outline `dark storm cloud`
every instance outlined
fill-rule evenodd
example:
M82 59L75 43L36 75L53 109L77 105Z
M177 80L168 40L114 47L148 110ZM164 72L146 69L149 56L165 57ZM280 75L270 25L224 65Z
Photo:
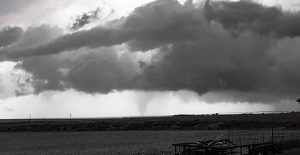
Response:
M52 41L57 38L62 34L62 30L57 27L53 26L45 25L39 25L41 26L31 27L30 27L23 32L23 34L19 36L19 40L15 42L16 43L12 46L7 48L2 49L2 57L4 57L6 51L22 51L22 54L25 54L27 50L28 51L37 47L40 46L44 45Z
M61 53L57 55L33 57L28 57L24 59L22 65L18 66L33 74L37 80L35 84L36 90L38 92L45 90L62 90L66 88L74 88L78 90L93 93L100 92L107 93L113 89L121 90L125 90L131 87L132 89L136 87L135 85L136 81L135 77L139 75L139 69L130 53L126 53L119 55L113 48L101 47L92 50L85 48L76 51Z
M28 48L33 48L41 45L46 44L60 36L62 34L62 30L59 28L54 26L44 25L38 25L40 26L30 27L28 29L27 28L23 34L13 47L10 47L11 50L20 50Z
M263 35L273 35L281 37L292 37L300 35L300 13L296 13L284 12L278 7L266 7L260 4L250 1L244 1L230 2L226 1L222 2L213 2L207 1L205 5L204 11L206 18L210 20L214 20L219 22L227 29L234 31L251 31Z
M8 46L19 40L23 32L22 28L18 27L12 27L8 26L10 27L4 27L0 32L0 47Z
M191 2L187 2L184 6L174 0L160 0L162 1L157 1L136 9L134 11L130 16L126 18L122 26L122 31L131 36L131 40L128 41L129 46L133 51L144 50L144 51L166 45L166 44L179 42L184 41L190 41L196 39L203 29L202 25L206 22L202 16L200 9L191 5L187 5Z
M17 50L6 49L4 51L8 58L30 57L31 56L46 55L60 53L58 52L69 50L75 50L82 47L89 47L93 48L103 46L111 46L115 44L121 44L124 39L119 37L118 33L115 30L108 28L97 27L92 29L93 30L76 32L74 33L65 35L54 40L46 44L41 45L37 47L34 47Z
M147 68L146 73L147 77L150 79L151 87L159 88L163 89L170 88L174 90L191 89L201 93L216 89L235 89L243 91L250 91L259 89L266 79L268 74L267 69L272 65L273 61L272 57L266 52L270 44L268 40L263 39L251 34L245 34L244 36L234 37L230 34L226 32L214 32L214 29L207 28L198 39L190 42L182 42L174 44L168 49L169 53L164 57L162 61Z
M201 94L206 94L212 92L217 92L232 101L267 102L273 102L285 99L291 99L300 94L300 75L298 71L300 55L298 51L300 44L298 30L293 26L298 24L299 13L284 12L277 8L271 8L247 1L233 2L215 2L211 4L207 3L204 8L198 8L189 2L183 5L173 0L159 0L136 9L128 16L112 22L104 27L97 27L90 30L77 32L65 35L39 46L22 49L15 49L11 48L5 49L7 57L23 60L23 64L19 66L33 74L38 81L36 85L37 90L60 89L73 88L87 92L108 92L112 90L157 90L161 91L186 90L191 90ZM153 57L150 65L134 58L135 51L145 51L157 48L158 52ZM131 53L127 52L120 56L117 51L116 46L124 43L128 46ZM213 101L214 97L206 98Z
M84 47L93 47L110 46L127 42L133 51L142 50L147 50L159 47L169 43L173 43L179 41L188 41L197 38L201 30L201 26L208 21L214 20L219 23L227 30L237 34L244 31L250 31L262 35L275 35L280 37L293 36L298 36L300 32L299 28L300 24L300 14L296 13L284 12L278 8L270 7L266 7L256 3L247 1L231 2L213 2L212 4L207 1L204 9L196 7L187 3L183 6L174 0L168 0L164 1L160 0L136 9L132 12L130 16L114 21L106 26L97 27L90 30L77 32L63 36L54 41L39 47L7 52L9 57L22 57L49 54L53 54L68 50L72 50Z
M77 32L65 35L47 44L32 48L27 48L20 50L10 50L6 51L8 57L14 58L41 55L54 54L68 50L75 50L82 47L90 47L92 48L104 46L111 46L127 42L133 50L146 50L158 47L175 41L185 41L193 39L197 36L197 26L201 26L201 23L205 22L203 18L201 18L201 11L194 8L192 9L187 6L182 6L177 1L171 0L167 0L165 1L159 1L152 3L140 8L135 9L132 14L128 17L116 20L104 27L96 27L90 30Z

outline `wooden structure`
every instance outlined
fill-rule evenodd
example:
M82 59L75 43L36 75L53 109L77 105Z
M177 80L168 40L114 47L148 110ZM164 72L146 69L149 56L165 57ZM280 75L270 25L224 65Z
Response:
M221 135L220 137L202 141L198 141L187 143L182 143L172 144L175 150L174 151L174 155L274 155L278 153L281 153L281 149L275 144L272 142L257 143L253 144L243 145L236 145L228 139L221 139Z

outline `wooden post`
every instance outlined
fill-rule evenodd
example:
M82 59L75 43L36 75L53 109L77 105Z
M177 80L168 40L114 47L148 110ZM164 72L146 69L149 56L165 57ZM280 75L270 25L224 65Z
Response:
M250 145L248 147L248 154L251 154L252 152Z
M177 153L177 146L175 146L175 150L174 154L176 155Z
M229 126L227 129L227 139L231 139L228 137L230 136L229 133Z
M243 153L243 149L244 148L240 147L240 154L242 155Z
M271 142L274 143L274 128L272 126L271 131Z

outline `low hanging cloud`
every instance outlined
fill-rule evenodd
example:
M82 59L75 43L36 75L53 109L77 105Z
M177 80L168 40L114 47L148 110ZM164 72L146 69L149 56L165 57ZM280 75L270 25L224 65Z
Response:
M211 2L208 0L205 5L204 11L205 17L209 20L214 20L222 24L225 28L239 34L239 31L251 31L258 34L263 35L273 35L279 37L295 37L300 35L300 29L299 31L300 23L300 12L283 12L280 8L276 7L266 7L260 4L250 1L244 1L230 2L226 1L220 2Z
M165 1L158 1L136 9L134 11L129 17L124 18L108 23L106 26L96 27L89 30L85 30L68 34L58 38L47 44L32 48L27 48L20 50L11 50L9 49L4 51L8 58L17 58L33 56L54 54L66 51L75 50L84 47L94 48L104 46L109 46L118 45L124 43L128 43L133 50L147 50L159 47L177 40L182 41L195 38L194 30L197 30L197 26L201 26L201 23L205 23L204 18L201 18L201 10L190 9L190 7L184 6L173 0L169 0Z
M5 47L1 49L0 50L1 51L0 55L2 55L1 58L3 60L15 60L17 59L12 59L12 57L5 57L5 51L9 50L10 51L23 51L25 54L26 49L32 49L37 47L48 43L54 40L59 37L62 33L62 30L54 26L44 25L39 25L41 26L31 27L30 27L24 31L22 35L20 36L18 40L14 42L13 46Z
M136 88L135 84L138 80L134 79L141 73L133 54L127 53L120 55L117 52L114 48L107 48L103 47L92 50L88 49L81 49L77 51L62 53L57 55L34 57L30 57L23 60L23 64L17 67L22 68L36 76L34 77L41 80L35 84L37 92L45 90L63 90L67 88L74 88L78 90L93 93L99 92L104 93L109 93L112 89L123 90L127 90L130 86L132 89Z
M18 27L13 27L7 26L9 27L4 27L0 32L0 48L3 47L9 46L10 45L14 43L19 40L23 32L22 28Z
M3 49L3 58L22 60L24 64L17 66L33 74L39 82L35 85L37 92L45 90L61 90L72 88L91 93L102 92L106 93L113 90L137 90L166 91L189 90L202 94L208 94L214 92L232 101L259 102L278 102L285 99L294 99L300 92L300 75L298 70L300 55L298 51L300 43L299 31L297 27L300 16L297 12L285 12L278 8L265 6L252 2L245 1L231 2L207 2L202 9L197 7L190 1L182 5L174 0L159 0L135 9L129 16L108 23L107 25L73 33L50 39L44 44L16 49L12 47ZM156 50L151 62L145 63L136 56L139 51L146 52ZM208 97L207 100L215 101L215 97ZM121 48L126 48L125 52L120 52Z

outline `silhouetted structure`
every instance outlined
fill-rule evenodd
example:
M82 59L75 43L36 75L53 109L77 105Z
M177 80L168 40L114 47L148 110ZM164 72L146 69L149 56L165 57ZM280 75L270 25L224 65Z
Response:
M181 143L173 144L173 145L175 149L175 155L267 155L271 154L274 155L277 153L281 153L281 149L275 144L273 142L269 142L257 143L245 145L237 145L230 140L228 139L221 139L221 137L217 137L219 138L214 138L207 140L198 141L189 143Z

